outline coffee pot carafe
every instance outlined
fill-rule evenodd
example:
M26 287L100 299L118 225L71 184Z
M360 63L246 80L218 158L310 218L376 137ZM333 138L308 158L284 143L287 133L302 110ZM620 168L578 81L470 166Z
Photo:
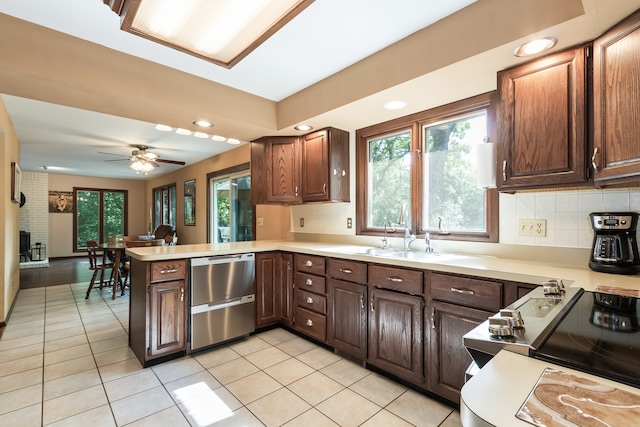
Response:
M638 212L617 212L613 213L593 213L589 214L594 235L589 267L596 271L620 274L635 274L640 272L640 257L638 251L636 236L637 225L639 216Z

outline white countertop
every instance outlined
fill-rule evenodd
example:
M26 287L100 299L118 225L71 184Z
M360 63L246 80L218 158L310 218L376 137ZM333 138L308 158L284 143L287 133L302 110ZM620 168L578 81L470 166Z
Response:
M599 286L608 286L640 290L640 275L620 275L596 272L589 269L586 260L584 267L569 266L532 261L473 255L458 254L454 257L434 256L427 261L392 258L356 253L367 247L341 244L291 241L252 241L244 242L209 244L197 244L130 248L126 251L132 258L142 261L155 261L172 259L217 256L251 252L286 251L401 266L505 280L535 284L539 284L551 278L572 281L571 286L579 286L589 291L593 291Z
M549 367L638 395L640 391L636 388L568 368L562 367L508 351L502 350L465 384L461 393L460 415L463 426L468 427L490 426L531 427L531 424L516 418L516 414L535 386L545 368ZM629 425L638 425L640 421L631 419Z

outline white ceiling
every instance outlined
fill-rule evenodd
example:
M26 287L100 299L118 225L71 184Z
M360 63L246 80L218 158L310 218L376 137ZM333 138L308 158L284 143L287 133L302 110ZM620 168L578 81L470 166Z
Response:
M278 101L315 83L475 1L471 0L393 0L317 0L282 29L230 70L135 36L119 29L119 17L99 0L0 0L0 12L158 63L272 100ZM124 155L129 155L134 145L143 144L152 147L161 158L184 161L191 164L237 146L228 144L204 144L202 139L155 131L154 124L7 95L2 95L21 145L21 166L23 170L42 170L42 166L48 166L48 172L92 176L135 178L125 161L116 163L104 161L119 158L98 153L98 151ZM300 58L324 58L300 73ZM151 175L172 171L179 167L163 163ZM320 22L328 31L309 31L305 29L317 27Z
M59 31L274 101L280 101L328 77L471 4L477 0L317 0L282 29L230 70L153 43L120 30L118 16L99 0L0 0L1 13ZM42 166L49 166L48 172L87 176L145 179L128 169L128 162L106 162L118 158L97 152L129 155L136 145L147 145L163 159L184 161L189 165L237 146L155 131L154 124L4 94L3 98L20 142L22 170L43 171ZM378 107L386 100L400 98L409 102L410 108L393 114L398 117L468 96L495 89L495 72L521 61L511 55L516 39L507 44L457 62L455 70L448 66L374 94L358 102L332 109L319 116L325 124L352 130L392 118ZM640 0L582 0L585 15L551 27L551 34L561 39L557 49L591 39L640 6ZM175 170L180 167L163 163L150 177ZM478 33L490 33L493 29L478 21ZM535 0L523 0L523 6L535 7ZM314 58L312 66L301 67L300 63ZM363 102L376 109L361 109ZM233 139L238 135L222 135ZM217 127L208 132L215 135ZM446 78L449 84L440 84Z

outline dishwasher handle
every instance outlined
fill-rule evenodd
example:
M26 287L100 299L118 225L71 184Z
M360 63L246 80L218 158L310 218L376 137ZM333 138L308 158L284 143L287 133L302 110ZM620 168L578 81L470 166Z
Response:
M207 257L191 258L191 266L199 266L217 264L237 262L250 261L255 261L255 253L246 253L242 254L225 255Z
M196 314L225 308L255 302L255 295L254 294L250 295L247 295L240 298L233 299L218 303L210 304L203 304L196 306L191 307L191 313Z

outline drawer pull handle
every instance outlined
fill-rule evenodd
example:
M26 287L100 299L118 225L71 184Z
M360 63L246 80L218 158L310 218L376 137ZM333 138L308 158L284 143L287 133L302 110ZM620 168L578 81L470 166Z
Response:
M388 277L387 280L396 283L402 283L403 281L403 279L396 277Z
M306 302L309 304L313 304L313 302L314 302L312 297L308 296L306 298Z
M313 285L313 283L312 279L306 279L306 285L311 286Z
M181 294L180 301L183 302L184 300L184 287L182 287L181 290Z
M346 269L340 268L339 271L346 274L351 274L354 272L350 269Z
M371 312L374 312L375 310L374 303L374 299L372 295L370 298L370 306Z
M460 289L452 287L451 290L452 292L462 294L470 295L474 295L474 291L472 290L464 289Z
M312 327L313 327L313 323L312 319L307 319L306 324L307 326Z
M178 269L174 268L175 269L164 270L160 270L160 274L165 274L174 273L178 272Z
M507 180L507 175L506 171L507 165L507 160L505 160L503 161L502 170L502 174L503 182L506 182Z
M361 309L365 309L364 300L364 296L362 292L360 295L360 301Z
M311 267L313 266L313 262L311 260L307 260L305 264L306 267Z

